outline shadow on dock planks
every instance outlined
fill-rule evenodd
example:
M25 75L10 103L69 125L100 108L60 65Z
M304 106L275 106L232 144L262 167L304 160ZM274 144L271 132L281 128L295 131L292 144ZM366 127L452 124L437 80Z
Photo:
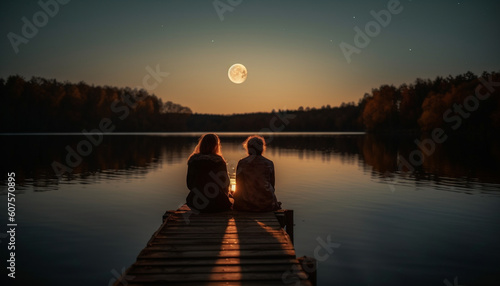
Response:
M115 286L140 285L315 285L316 266L314 259L297 259L292 241L293 235L293 210L281 210L276 212L260 213L231 211L216 213L204 213L196 214L185 205L175 211L167 211L163 218L163 223L137 257L136 261L114 284ZM304 269L314 269L307 273ZM286 226L287 231L282 227Z

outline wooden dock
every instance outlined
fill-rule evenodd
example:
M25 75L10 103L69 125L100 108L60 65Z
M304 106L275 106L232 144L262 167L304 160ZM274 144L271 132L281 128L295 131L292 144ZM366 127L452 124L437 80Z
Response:
M165 214L163 223L140 253L136 262L113 284L117 286L161 285L315 285L315 261L310 259L297 259L289 232L293 236L293 211L281 211L265 213L254 213L230 211L229 212L196 214L185 205L176 211L169 211ZM288 234L282 227L288 223Z

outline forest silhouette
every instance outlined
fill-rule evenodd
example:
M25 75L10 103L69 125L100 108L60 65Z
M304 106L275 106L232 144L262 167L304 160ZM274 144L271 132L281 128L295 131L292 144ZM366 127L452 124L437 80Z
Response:
M223 115L193 113L190 108L169 101L164 102L155 95L143 90L105 86L94 86L83 82L73 83L35 77L27 80L17 75L0 80L0 96L3 102L0 106L1 133L33 132L78 132L97 128L104 117L113 122L114 132L174 132L197 131L232 132L285 131L289 132L326 131L410 132L414 133L429 132L438 127L449 131L451 127L457 133L471 133L496 134L491 131L500 131L500 88L484 87L483 93L490 92L488 98L476 101L473 111L463 110L463 105L467 104L471 105L470 96L474 95L477 87L486 81L500 83L500 72L483 72L480 77L471 72L455 76L437 77L433 80L416 79L414 83L397 86L391 85L382 85L365 94L358 102L342 103L339 107L323 106L319 108L312 107L300 107L296 110L280 110L267 113L258 113ZM460 128L455 128L460 118Z

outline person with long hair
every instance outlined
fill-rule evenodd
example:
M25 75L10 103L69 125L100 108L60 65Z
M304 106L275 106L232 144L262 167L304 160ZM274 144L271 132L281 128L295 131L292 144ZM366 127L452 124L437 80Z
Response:
M230 181L227 170L226 162L222 156L219 136L215 134L203 134L200 138L198 143L193 152L188 159L187 186L190 191L186 199L186 203L190 208L203 212L214 212L230 210L232 206L229 196L229 189Z
M281 202L278 202L275 193L275 174L274 165L272 161L262 156L266 148L265 139L260 136L255 135L247 138L243 145L247 152L248 156L242 159L238 162L236 174L236 191L233 195L234 199L234 210L264 212L277 210L281 208Z

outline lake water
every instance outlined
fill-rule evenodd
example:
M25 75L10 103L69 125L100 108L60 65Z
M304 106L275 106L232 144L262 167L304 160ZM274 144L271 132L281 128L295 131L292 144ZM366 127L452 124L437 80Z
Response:
M439 146L411 173L398 171L398 157L407 158L417 148L412 137L380 137L362 134L277 134L267 136L269 143L265 156L274 161L276 170L276 194L284 207L295 211L295 245L298 256L315 256L318 260L318 285L454 285L454 278L461 285L500 285L500 143L457 140ZM199 134L180 134L118 135L106 135L71 173L58 180L51 166L54 161L65 163L66 146L75 147L85 137L78 135L2 136L2 183L0 199L0 253L3 266L7 257L7 240L5 236L7 220L7 172L15 172L17 184L16 199L16 285L106 285L135 261L137 255L160 224L164 212L182 205L188 192L185 185L186 161L195 146ZM246 134L221 134L222 150L231 173L239 159L245 156L241 143ZM6 268L1 266L1 282L7 277ZM329 242L336 247L329 249L322 247Z

